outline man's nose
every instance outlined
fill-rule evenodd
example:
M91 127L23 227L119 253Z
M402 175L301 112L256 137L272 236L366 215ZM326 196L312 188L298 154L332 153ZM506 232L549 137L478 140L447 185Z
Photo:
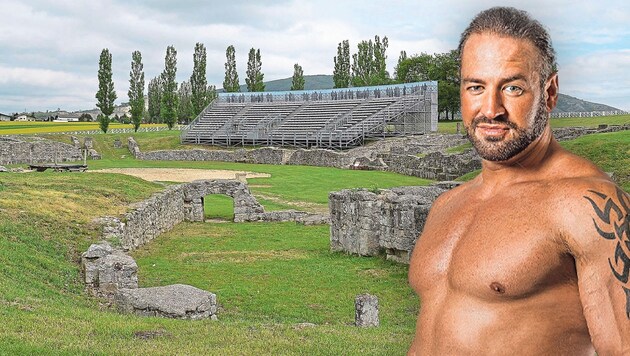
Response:
M503 105L503 102L500 91L494 90L485 92L484 99L482 105L481 111L483 115L489 119L494 119L499 116L505 115L505 109Z

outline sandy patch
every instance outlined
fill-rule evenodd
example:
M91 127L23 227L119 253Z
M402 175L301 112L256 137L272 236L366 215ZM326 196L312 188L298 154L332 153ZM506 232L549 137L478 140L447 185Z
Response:
M204 179L237 179L237 175L245 175L245 178L268 178L271 174L264 173L224 170L187 169L165 168L116 168L112 169L92 170L87 172L104 173L117 173L131 175L149 181L191 182L195 180Z

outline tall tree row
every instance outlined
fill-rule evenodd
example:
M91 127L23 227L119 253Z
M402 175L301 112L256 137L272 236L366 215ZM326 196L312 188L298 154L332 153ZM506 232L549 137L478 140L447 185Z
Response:
M226 50L225 76L223 87L226 92L240 92L240 87L238 75L236 67L235 52L234 46L229 45Z
M170 131L174 125L177 119L177 113L178 101L176 76L177 66L176 68L177 62L176 58L177 52L173 46L168 46L165 58L165 68L162 74L163 80L160 116L167 125Z
M388 38L384 36L382 42L378 35L376 35L373 43L372 40L366 41L361 41L358 45L358 52L352 56L353 60L352 69L352 84L356 87L388 84L390 82L389 75L386 69L386 50L388 46Z
M148 116L149 122L154 123L162 123L160 115L161 107L162 85L162 76L158 75L149 82L148 87L148 91L147 95L148 99Z
M178 93L178 107L177 112L179 121L188 123L194 115L193 112L193 105L192 101L193 95L192 90L192 86L190 82L183 81L179 86Z
M99 125L102 131L106 133L110 122L109 116L113 113L114 107L114 102L117 97L114 88L114 84L112 78L112 56L108 49L106 48L102 50L99 61L98 80L99 84L99 88L95 96L97 100L96 106L103 112L98 117Z
M130 76L130 84L128 93L131 116L131 120L134 127L136 133L141 123L144 112L145 106L144 89L145 83L141 53L135 50L132 54L132 58Z
M247 86L249 92L261 92L265 90L265 86L263 82L264 75L262 72L262 63L261 58L260 49L256 50L253 48L251 48L248 54L247 73L246 79L245 79Z
M206 75L206 67L207 55L205 46L200 43L196 43L193 58L193 71L190 78L191 104L191 112L193 117L197 115L209 104L210 100Z
M294 72L292 78L292 83L290 91L291 90L304 90L305 85L305 81L302 68L297 62L294 66Z
M343 40L338 46L337 52L337 56L334 57L334 69L333 74L334 88L348 88L351 82L350 68L350 61L349 40Z

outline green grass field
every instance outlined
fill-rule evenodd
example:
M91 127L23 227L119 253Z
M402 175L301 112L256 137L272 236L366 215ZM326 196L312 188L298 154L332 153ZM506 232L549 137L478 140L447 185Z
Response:
M268 355L303 354L328 355L397 355L405 353L413 334L419 302L407 284L407 266L389 262L380 257L369 258L329 252L329 226L304 226L291 223L184 223L133 253L140 268L139 276L141 287L185 283L217 293L220 306L219 321L184 321L123 315L101 305L83 292L78 265L80 253L98 239L98 231L92 220L98 216L122 214L129 205L163 189L162 185L119 174L71 173L44 172L35 174L3 173L0 177L0 354L170 355L175 354L241 355L263 354ZM136 167L157 167L240 170L269 173L272 177L249 179L251 190L267 210L293 209L326 211L328 192L348 188L386 188L395 186L428 184L426 180L385 172L343 170L323 167L281 166L216 162L183 162L137 161L126 150L113 148L114 138L126 140L127 135L94 135L96 149L103 154L103 161L88 161L90 169ZM568 149L592 160L624 182L623 188L630 192L630 131L592 135L561 143ZM366 292L379 295L381 324L380 328L360 329L352 326L354 295ZM178 131L134 134L143 150L178 148ZM233 213L231 198L224 196L205 197L206 218L229 220ZM57 134L49 136L69 143L69 137ZM299 327L304 322L315 323L314 327ZM453 154L467 147L452 148Z
M14 122L6 122L0 122L0 135L30 134L53 133L64 132L83 131L100 130L98 122ZM133 125L129 124L111 123L108 129L119 129L117 128L133 129ZM140 127L164 127L164 124L144 124Z

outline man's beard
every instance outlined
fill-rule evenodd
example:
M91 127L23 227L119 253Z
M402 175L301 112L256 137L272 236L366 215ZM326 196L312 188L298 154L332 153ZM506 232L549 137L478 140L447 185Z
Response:
M522 151L540 136L546 127L548 119L544 97L540 97L538 105L532 123L529 129L520 127L516 124L503 116L499 116L494 119L489 119L485 116L481 116L473 119L471 125L466 128L469 139L475 148L478 154L484 159L490 161L504 161L513 157ZM513 132L513 138L498 138L491 136L481 139L475 135L475 130L478 125L484 123L502 125L508 126Z

